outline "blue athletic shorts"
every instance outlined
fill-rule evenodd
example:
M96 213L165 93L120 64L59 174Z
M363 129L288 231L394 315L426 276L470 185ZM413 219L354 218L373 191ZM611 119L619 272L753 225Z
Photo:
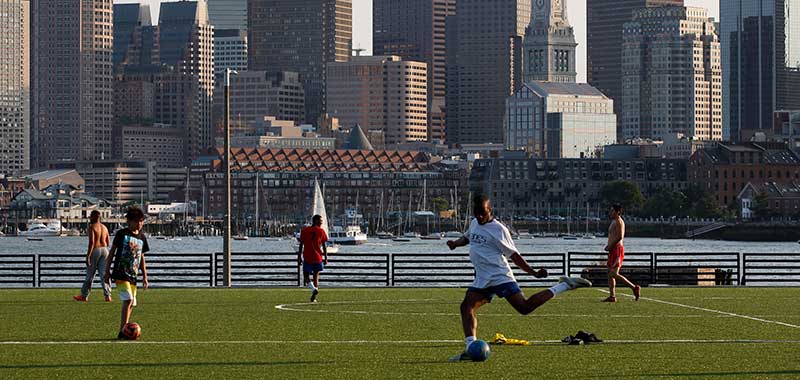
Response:
M472 292L479 293L491 302L494 296L497 296L501 298L506 298L514 295L522 291L521 290L517 283L512 281L504 284L482 288L469 287L467 292Z
M315 263L311 264L307 263L303 263L303 272L306 273L311 273L320 272L324 271L324 266L322 262L318 263Z

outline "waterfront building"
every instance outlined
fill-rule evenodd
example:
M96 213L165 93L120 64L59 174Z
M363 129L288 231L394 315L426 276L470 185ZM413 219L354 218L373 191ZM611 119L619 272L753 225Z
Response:
M541 217L550 215L569 216L586 215L588 206L590 215L604 217L605 209L598 210L601 204L600 190L604 184L618 180L624 180L636 183L646 197L662 190L678 191L687 187L687 166L685 160L673 160L653 158L599 159L556 159L528 158L524 157L482 158L474 162L470 177L470 190L483 192L492 198L493 210L496 215L505 218L528 215Z
M616 116L613 112L613 101L588 84L531 81L525 84L506 100L506 148L510 150L523 150L536 157L557 158L581 158L596 157L601 147L616 142Z
M43 190L47 187L59 183L73 186L78 189L85 189L85 181L75 169L53 169L35 173L22 177L28 187L32 187L38 190Z
M730 207L736 200L738 195L748 182L758 183L800 181L800 158L797 153L787 148L784 143L772 143L768 142L758 143L751 142L740 144L717 143L716 146L700 149L693 154L689 160L689 181L713 193L719 205L723 207Z
M9 205L9 220L14 220L22 222L38 218L55 220L67 222L87 220L93 211L99 211L102 218L110 218L112 211L111 204L107 201L68 184L58 183L39 190L32 188L22 190L15 194Z
M305 95L305 123L314 123L318 117L325 113L325 78L327 65L331 62L345 62L349 60L352 46L352 0L249 0L248 5L248 69L266 71L287 71L298 72L302 81Z
M0 62L3 66L0 70L0 174L7 175L18 175L30 169L30 151L29 147L30 131L30 116L29 112L30 90L30 2L26 0L0 0L0 35L4 36L0 47Z
M752 135L751 130L762 131L770 129L774 110L800 110L800 0L726 0L720 8L721 17L720 38L722 44L724 137L725 141L744 142Z
M456 14L447 18L447 84L446 103L447 111L446 132L448 145L479 144L488 143L505 144L504 120L506 99L523 84L522 75L522 41L526 28L530 23L531 0L503 0L497 1L475 0L458 0Z
M437 196L452 201L454 192L458 194L459 206L464 207L468 198L466 194L467 176L464 167L431 160L431 156L418 152L377 150L256 149L236 148L230 152L234 156L232 171L232 193L233 215L238 218L253 217L257 198L262 218L287 217L291 220L307 220L310 216L314 180L318 179L323 189L325 203L331 220L343 214L347 208L357 208L359 213L375 225L397 224L397 220L386 220L380 216L394 210L403 215L420 209L433 210L432 204L422 204L423 197L429 201ZM221 157L223 150L217 149L218 156L207 162L205 180L210 215L221 216L224 211L223 180Z
M574 31L567 18L567 0L547 0L545 1L533 1L531 18L531 22L526 30L523 45L524 56L523 77L525 82L536 81L545 81L569 83L575 83L577 75L576 68L576 44Z
M169 199L170 192L185 185L187 174L187 168L169 168L159 167L155 162L128 160L104 160L100 161L76 161L54 164L55 169L75 169L85 181L85 191L116 205L122 205L130 202L142 204L141 202L154 201L165 201Z
M382 130L386 137L386 143L391 144L428 140L427 123L427 65L423 62L401 60L400 56L355 56L348 62L332 62L327 65L326 91L328 111L330 115L339 119L340 124L346 127L358 124L368 129Z
M587 73L588 83L600 90L615 102L615 114L621 115L622 99L622 63L623 25L633 20L633 11L642 8L646 8L666 6L684 6L684 0L586 0L587 18Z
M113 118L113 39L112 0L79 1L71 0L32 0L31 5L31 73L32 87L31 146L32 168L46 168L55 163L67 160L99 160L112 155L111 147Z
M709 141L722 139L722 96L720 48L713 18L709 18L705 9L693 7L660 7L656 8L644 8L634 11L632 21L624 24L622 55L622 113L619 117L623 140L642 138L662 140L669 135L682 134L688 138Z
M754 181L752 182L747 182L736 198L739 215L743 220L758 218L766 219L776 217L785 217L796 218L800 216L800 185L795 181L776 182L772 181ZM756 210L762 206L762 215L756 215ZM765 203L761 205L756 204L760 201ZM759 196L764 197L759 200Z
M399 56L404 60L425 62L427 66L428 94L427 124L428 132L428 140L445 140L445 105L446 83L446 21L448 16L456 15L456 0L374 0L373 5L373 56L394 55Z

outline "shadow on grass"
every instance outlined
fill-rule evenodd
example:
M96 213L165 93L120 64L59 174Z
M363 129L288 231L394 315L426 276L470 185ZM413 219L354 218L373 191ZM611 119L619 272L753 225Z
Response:
M781 375L800 375L800 370L777 370L775 371L749 371L727 372L706 372L684 373L643 374L627 375L615 375L591 376L591 378L664 378L687 377L709 377L716 378L721 377L758 376Z
M310 365L326 365L335 364L335 361L281 361L279 362L196 362L174 363L96 363L70 364L29 364L7 365L0 365L0 369L44 369L97 368L102 367L113 368L178 367L200 367L223 366L243 366L247 367L254 366L262 367L281 366Z

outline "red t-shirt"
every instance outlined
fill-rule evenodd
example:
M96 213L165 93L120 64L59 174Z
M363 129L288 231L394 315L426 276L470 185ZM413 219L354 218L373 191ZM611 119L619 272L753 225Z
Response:
M321 246L328 241L327 235L321 227L313 226L302 228L299 240L303 245L303 259L305 263L314 264L322 262L322 250Z

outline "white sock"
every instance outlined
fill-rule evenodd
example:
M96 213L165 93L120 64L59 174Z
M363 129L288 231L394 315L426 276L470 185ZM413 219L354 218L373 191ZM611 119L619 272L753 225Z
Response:
M476 337L474 336L470 336L466 337L466 346L467 350L471 343L473 343L476 339Z
M318 289L314 286L313 282L309 282L308 287L313 291Z
M570 290L570 286L566 283L565 282L561 282L548 289L553 295L554 297L563 292Z

